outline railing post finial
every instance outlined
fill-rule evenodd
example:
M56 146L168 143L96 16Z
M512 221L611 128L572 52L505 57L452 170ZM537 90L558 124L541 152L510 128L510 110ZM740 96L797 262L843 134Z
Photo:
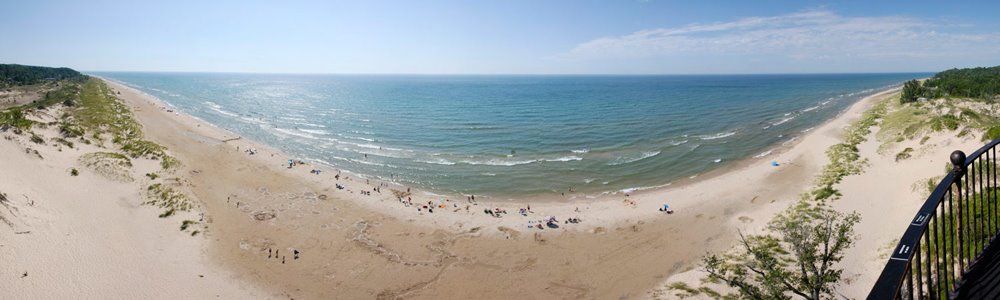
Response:
M950 160L953 166L953 171L956 172L958 179L965 175L966 171L966 166L965 162L967 157L963 151L959 150L956 150L950 154Z

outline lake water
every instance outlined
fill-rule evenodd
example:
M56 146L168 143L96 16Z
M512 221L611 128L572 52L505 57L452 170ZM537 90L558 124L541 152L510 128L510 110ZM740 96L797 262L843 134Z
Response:
M890 74L643 76L321 75L183 73L114 73L94 73L115 80L165 101L181 111L302 159L439 193L455 193L500 196L528 196L562 192L572 187L575 191L594 194L665 185L748 157L767 157L768 151L833 117L859 99L910 79L928 77L930 73Z

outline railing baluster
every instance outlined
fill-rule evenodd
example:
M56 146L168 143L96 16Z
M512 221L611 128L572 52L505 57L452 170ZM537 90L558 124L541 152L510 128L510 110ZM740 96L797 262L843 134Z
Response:
M935 235L937 232L935 228L938 224L937 217L937 208L935 207L934 213L929 217L927 227L927 234L924 235L924 241L927 246L927 262L925 263L927 268L927 293L931 299L937 299L937 287L936 280L940 275L936 273L937 259L937 247L936 245L937 239ZM931 244L931 237L934 237L935 244ZM935 223L932 226L931 222Z
M966 244L968 237L966 233L968 229L967 223L967 219L965 216L967 209L965 203L968 198L968 176L963 176L962 180L960 180L961 184L958 185L959 191L959 197L957 201L958 209L958 219L959 223L957 227L958 231L959 253L959 261L958 268L955 274L956 280L965 268L966 260L966 251L968 247Z
M979 247L976 253L975 257L978 258L978 254L985 248L986 240L985 242L986 230L983 220L985 216L984 209L984 191L982 183L982 176L983 158L981 157L977 159L976 184L977 185L976 192L976 201L978 206L977 209L978 214L976 217L975 222L978 229L978 233L977 240Z
M935 233L936 245L936 250L940 253L936 259L937 267L937 274L938 276L936 282L937 290L936 295L940 296L945 292L944 288L948 285L946 280L947 276L946 268L947 254L945 247L946 244L945 239L946 231L944 227L946 223L945 207L942 200L936 207L936 211L939 210L940 212L937 216ZM951 192L948 189L947 193L950 197Z
M977 187L979 167L977 163L981 160L977 159L973 161L973 171L969 177L969 212L969 218L970 228L972 232L970 241L972 242L969 253L969 258L968 266L975 258L975 253L979 253L981 232L978 220L978 195L979 187Z
M987 204L988 214L987 224L989 227L989 232L990 236L995 236L997 232L997 227L995 226L996 218L996 212L994 195L995 185L991 183L995 175L996 165L994 161L995 159L992 153L992 149L986 152L987 158L987 165L985 183L987 187L987 191L986 194L988 198ZM992 237L988 239L992 242Z
M991 189L989 185L990 172L991 168L991 162L988 150L984 155L986 155L984 165L983 176L980 181L982 193L981 196L983 198L984 212L983 220L982 221L984 225L986 234L984 236L985 245L988 246L991 239L995 232L992 226L993 213L992 210L992 200L990 197L990 193Z
M997 148L990 148L990 151L986 151L990 154L990 166L993 171L989 173L993 175L990 179L992 184L990 191L990 200L993 205L989 205L993 207L993 231L995 232L1000 231L1000 223L997 222L1000 221L1000 216L997 216L997 212L1000 211L1000 207L996 207L1000 202L996 200L997 194Z
M948 260L948 289L951 289L953 275L955 274L955 265L961 264L962 254L962 244L961 240L962 236L960 235L956 220L961 220L961 216L956 216L955 205L955 193L952 191L952 197L948 197L948 236L948 245L952 247L950 251L951 256ZM962 191L961 180L954 182L958 192L958 198L962 199ZM956 239L958 239L959 243L955 243Z
M922 244L918 242L914 248L915 254L915 268L916 288L916 298L922 298L923 282L923 277L922 262L923 260L921 248ZM926 236L926 230L922 234Z
M905 288L904 292L906 292L906 294L904 295L906 299L913 299L913 292L912 271L911 273L908 269L904 276L905 280L904 282Z
M979 213L976 219L976 223L979 230L979 235L977 239L979 243L979 249L976 256L978 258L980 253L985 249L986 244L987 228L983 225L987 224L984 221L986 216L984 208L985 208L985 191L982 180L983 174L983 157L979 157L977 160L977 175L976 180L977 186L977 200L978 206L977 210Z

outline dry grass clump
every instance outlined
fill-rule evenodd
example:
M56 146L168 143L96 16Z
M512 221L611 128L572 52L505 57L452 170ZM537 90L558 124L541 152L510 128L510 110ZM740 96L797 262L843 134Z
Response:
M158 207L166 209L159 217L163 218L171 216L177 211L188 211L192 209L194 205L188 196L168 186L166 186L160 183L150 185L147 189L147 201L142 204L148 205L154 205Z
M98 174L112 180L126 182L130 182L134 180L131 174L131 170L132 164L130 159L126 156L118 153L106 152L95 152L84 154L78 159L79 163Z

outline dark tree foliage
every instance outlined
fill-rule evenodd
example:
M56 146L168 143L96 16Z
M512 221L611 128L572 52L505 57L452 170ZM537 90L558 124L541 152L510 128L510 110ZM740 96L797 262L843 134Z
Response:
M900 98L900 103L908 103L918 101L916 100L923 95L923 89L920 82L916 80L911 80L904 83Z
M930 98L951 97L959 97L985 99L993 99L1000 95L1000 66L986 67L959 69L952 69L937 73L935 76L927 80L923 84L924 89L922 96Z
M10 64L0 64L0 87L5 87L21 85L29 85L51 80L51 81L66 80L82 81L86 76L70 68L56 68Z

